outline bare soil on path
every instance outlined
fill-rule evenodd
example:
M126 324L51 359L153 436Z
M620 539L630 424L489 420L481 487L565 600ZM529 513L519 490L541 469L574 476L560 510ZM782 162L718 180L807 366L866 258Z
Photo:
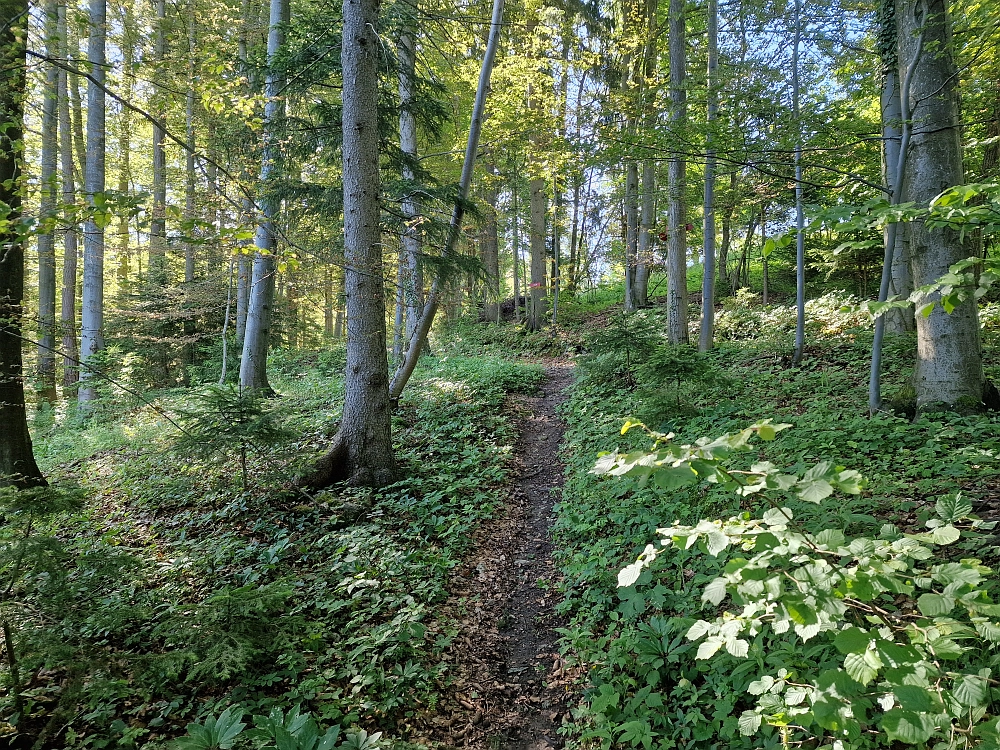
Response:
M561 624L553 609L559 598L554 585L559 574L551 559L553 548L550 536L556 493L562 484L563 467L557 454L564 427L556 412L572 379L572 367L565 362L547 362L546 379L537 395L519 398L521 432L516 448L514 475L507 509L478 532L473 553L454 571L449 585L451 597L444 610L460 630L446 655L454 682L451 693L425 725L430 739L446 746L487 750L556 750L564 745L556 731L568 714L574 675L568 674L558 654L556 628Z

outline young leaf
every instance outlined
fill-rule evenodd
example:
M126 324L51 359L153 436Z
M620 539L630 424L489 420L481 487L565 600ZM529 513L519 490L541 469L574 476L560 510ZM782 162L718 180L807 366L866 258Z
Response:
M751 736L759 730L762 722L762 716L752 711L744 711L738 721L739 730L741 735L746 736Z
M925 593L918 598L917 605L919 610L924 616L931 617L941 616L949 614L955 606L955 598L947 595L931 593Z

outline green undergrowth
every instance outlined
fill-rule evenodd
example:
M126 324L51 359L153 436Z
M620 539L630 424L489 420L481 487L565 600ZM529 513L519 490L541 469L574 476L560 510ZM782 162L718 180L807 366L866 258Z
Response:
M495 358L438 357L422 362L393 422L402 481L380 492L340 487L313 494L294 490L291 483L329 443L339 417L344 385L334 357L281 354L273 363L271 382L281 397L238 405L246 424L247 486L240 481L239 450L214 450L208 437L185 450L175 424L197 436L210 435L213 423L204 410L231 408L240 395L224 389L203 389L200 403L183 390L161 392L153 405L109 404L85 425L70 419L36 433L37 453L57 488L78 485L86 499L71 510L33 516L29 524L7 524L0 533L3 614L14 626L22 706L11 701L11 670L0 673L7 697L0 699L4 735L43 738L42 746L63 748L160 747L191 723L217 715L225 708L262 716L299 706L323 726L383 732L381 747L392 746L391 737L420 737L419 713L433 709L450 676L441 655L457 631L437 614L449 572L468 551L472 531L492 514L502 493L516 430L503 406L510 391L533 391L544 375L539 367Z
M616 575L657 537L656 528L748 513L755 516L768 507L757 495L740 496L717 485L693 484L668 491L627 478L591 474L599 451L649 449L649 438L636 429L621 435L625 419L638 419L659 432L674 432L679 443L736 432L767 418L793 427L732 462L733 469L749 469L752 462L767 461L794 475L825 459L860 472L867 480L867 491L818 506L792 499L787 504L807 529L838 528L850 535L874 534L888 520L905 529L921 527L939 497L959 491L987 516L1000 513L988 504L1000 485L1000 419L993 413L976 416L928 415L914 421L886 414L870 419L867 414L867 376L872 331L853 300L830 295L811 304L809 345L801 365L793 367L789 358L795 311L789 308L759 308L746 299L734 300L720 317L722 340L711 354L663 353L665 324L660 311L641 311L617 337L612 324L588 337L577 380L563 412L569 426L561 449L568 468L554 529L564 597L560 607L569 624L562 632L562 650L581 676L584 694L568 733L572 748L749 748L782 746L782 733L766 725L752 738L740 734L739 716L757 702L747 689L764 674L803 672L829 657L829 645L758 633L746 659L721 653L709 661L695 659L698 646L684 636L696 619L714 616L703 611L702 591L727 563L726 553L714 558L695 549L670 549L633 586L618 589ZM905 336L886 340L884 392L905 393L915 341ZM986 310L984 337L988 373L996 366L997 317ZM672 356L689 368L690 378L679 385L657 361ZM837 748L889 747L871 731ZM994 540L979 540L962 551L979 558L994 557Z

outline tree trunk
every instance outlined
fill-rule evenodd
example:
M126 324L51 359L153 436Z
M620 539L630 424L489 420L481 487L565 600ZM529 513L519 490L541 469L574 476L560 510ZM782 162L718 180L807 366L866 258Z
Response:
M21 168L26 69L26 47L28 12L27 0L0 0L0 120L6 125L0 137L0 201L10 208L8 228L0 230L0 245L5 249L0 255L0 426L0 486L34 487L46 485L34 459L28 427L23 385L21 327L24 287L24 242L17 229L21 210Z
M546 228L547 198L544 179L532 179L529 184L530 198L530 227L529 231L530 253L530 302L527 325L528 329L532 331L540 330L546 315Z
M88 85L86 168L84 189L87 202L92 207L97 207L105 192L105 160L106 118L104 85L106 77L106 0L91 0L89 14L88 59L90 63L90 78ZM103 324L104 300L104 258L105 244L103 221L100 225L92 215L84 224L84 281L83 285L80 358L82 365L78 398L82 407L97 397L93 382L94 374L85 367L93 356L104 349Z
M403 155L402 177L404 181L411 183L401 203L405 225L402 240L403 256L403 290L405 301L406 339L411 340L422 313L424 304L423 277L421 255L420 205L416 198L415 173L414 168L417 157L417 128L414 110L415 62L415 33L413 27L415 21L411 19L400 35L398 46L400 111L399 120L400 146Z
M55 320L56 290L55 229L49 229L38 235L38 334L39 338L37 358L38 397L40 402L54 403L57 397L56 386L56 325ZM57 190L58 84L58 68L50 62L47 66L43 94L39 217L42 222L54 220ZM54 0L46 0L44 8L45 45L47 56L54 59L58 57L57 42L57 6Z
M761 246L762 253L761 257L762 269L762 304L766 305L769 304L769 276L768 257L764 252L767 239L766 226L766 207L763 203L760 210L761 212L761 225L760 223L762 245Z
M323 270L323 289L324 303L323 310L324 332L324 339L328 341L333 339L334 307L333 272L331 264L327 264Z
M705 352L712 348L714 337L714 318L716 267L715 177L716 157L713 128L717 119L718 103L717 83L718 51L718 15L717 0L708 0L707 17L707 122L705 178L703 211L704 215L702 314L699 342L699 350Z
M905 200L924 206L945 189L962 183L964 178L960 132L957 74L952 54L950 25L944 0L899 0L896 7L900 65L913 58L919 35L923 36L924 54L920 55L912 76L908 102L912 124L912 135L905 161L902 190ZM966 411L982 409L984 381L976 300L969 300L948 314L937 304L929 316L916 315L917 355L914 377L918 410L943 405ZM929 230L921 222L912 222L910 229L910 261L914 287L929 284L947 272L950 266L971 253L957 231L946 229Z
M512 208L511 207L512 234L513 278L514 304L514 318L517 323L521 321L520 313L521 289L519 268L520 262L520 219L518 209L518 180L516 176L512 180L511 194Z
M353 484L382 486L395 480L397 469L392 448L388 369L386 354L385 308L382 284L383 273L380 234L380 193L378 119L378 98L371 95L378 87L379 40L378 36L379 0L343 0L342 68L343 72L343 138L345 285L348 313L348 332L343 419L334 445L341 445L342 464L338 478L347 479Z
M497 209L499 193L499 183L495 168L490 164L485 170L490 176L490 181L484 186L486 210L481 238L481 258L484 266L486 279L485 298L483 309L483 316L486 321L499 323L500 278L499 263L499 243Z
M668 292L668 338L673 343L687 343L689 339L687 280L686 206L685 202L686 160L678 155L670 159L668 167L668 194L669 198L668 217L669 234L667 258ZM669 0L670 39L669 44L671 99L670 122L676 140L680 136L680 131L685 127L687 118L685 77L686 59L686 24L684 0Z
M164 118L158 117L152 127L152 203L147 270L149 281L155 285L164 285L166 281L166 201L167 185L165 141L166 134L160 124ZM154 45L154 71L153 94L160 107L164 107L164 96L161 84L166 50L166 0L155 0Z
M468 199L485 111L485 107L493 65L499 40L503 13L503 0L494 0L489 36L477 87L459 187L459 194L455 203L443 254L444 260L451 260L460 234L465 203ZM410 339L402 362L393 376L389 391L392 403L397 403L415 367L419 354L424 347L439 304L439 295L442 290L442 278L440 274L434 279L419 322Z
M882 143L884 184L891 202L899 203L897 179L900 158L905 158L900 154L903 121L898 63L895 48L897 34L894 14L886 22L891 22L891 29L885 29L885 42L893 45L891 56L883 60L885 64L881 100L883 139ZM906 299L912 292L912 280L910 276L908 244L906 240L907 227L898 226L893 230L887 226L884 233L885 242L893 242L887 295ZM914 330L915 323L912 308L901 309L896 308L885 314L886 333L899 334ZM894 0L883 0L883 5L890 9L894 7Z
M75 213L76 187L74 175L73 140L69 94L68 75L64 69L59 68L59 123L62 201L66 212L63 240L64 245L60 313L60 327L62 340L64 397L73 395L79 378L79 354L76 332L76 300L78 257L78 226ZM66 10L64 4L58 4L58 23L59 55L61 59L68 59L68 48Z
M794 158L795 172L796 245L796 304L797 318L794 350L792 360L795 365L800 363L804 352L805 340L805 272L803 199L801 154L802 156L802 134L799 89L799 56L801 37L801 0L795 0L794 21L795 25L792 60L793 69L792 73L793 115L796 129Z
M633 292L633 300L636 307L645 307L648 303L648 284L654 260L653 256L655 213L655 163L648 158L642 161L640 210ZM658 112L655 101L658 90L655 85L658 38L657 15L657 0L645 0L645 15L643 31L645 38L642 63L642 80L639 89L640 106L644 111L645 125L650 131L655 128Z
M268 69L265 85L265 109L263 131L263 150L259 184L262 219L256 230L255 241L256 251L253 262L246 323L240 369L240 384L242 388L270 391L266 370L266 361L272 325L277 265L275 257L276 247L274 225L279 203L275 193L274 182L280 171L278 162L280 155L277 131L284 107L280 95L283 80L276 68L277 58L284 44L284 22L287 0L271 0L267 51Z
M629 160L626 165L624 206L625 224L625 279L624 306L625 310L630 311L636 309L635 275L638 258L639 210L638 203L639 199L638 190L639 177L637 161Z
M193 282L195 277L195 261L196 245L190 238L194 233L193 223L196 217L195 200L196 177L195 168L195 94L196 72L195 65L197 42L194 8L188 7L188 18L189 77L185 100L185 141L186 145L185 164L185 208L184 215L187 223L186 232L189 238L185 245L185 266L184 281L188 283Z

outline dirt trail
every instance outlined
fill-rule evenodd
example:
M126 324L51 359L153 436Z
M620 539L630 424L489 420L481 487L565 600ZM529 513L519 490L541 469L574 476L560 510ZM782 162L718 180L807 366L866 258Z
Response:
M449 612L460 629L447 656L455 682L454 694L440 706L428 727L432 739L456 747L490 750L554 750L564 745L556 732L568 710L570 678L564 671L556 646L558 619L552 610L559 598L551 585L559 575L551 561L552 545L549 532L553 519L552 507L562 481L563 467L557 457L564 426L555 413L572 378L572 367L563 363L548 363L547 378L537 396L521 398L521 431L516 450L516 473L507 512L480 532L472 556L451 576Z

